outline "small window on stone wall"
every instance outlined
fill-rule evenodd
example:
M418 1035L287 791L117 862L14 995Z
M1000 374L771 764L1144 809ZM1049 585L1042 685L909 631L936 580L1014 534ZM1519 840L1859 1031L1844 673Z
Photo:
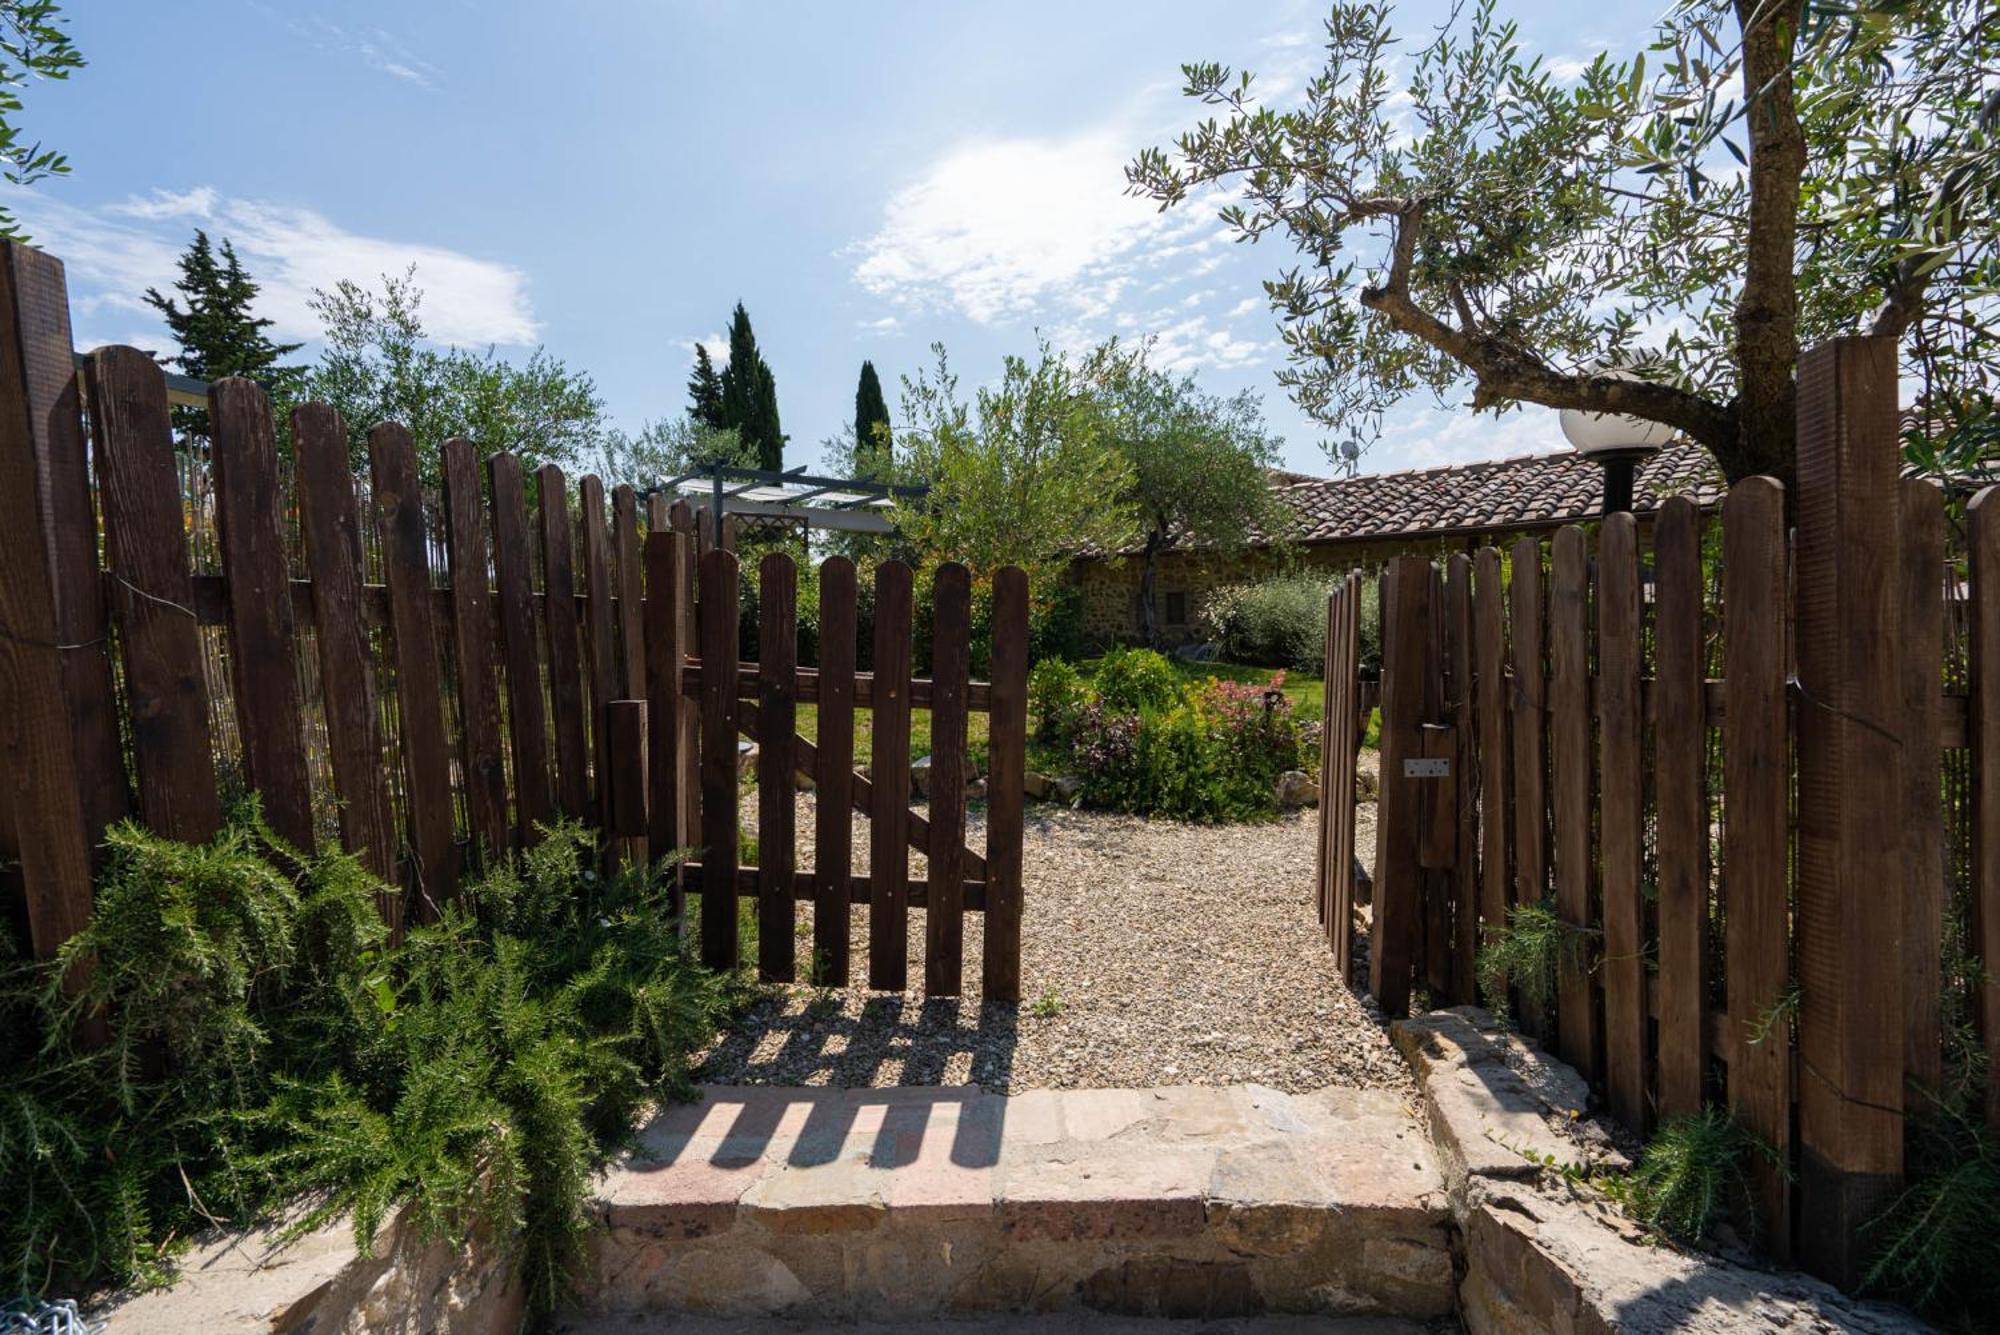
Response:
M1182 591L1170 591L1165 594L1165 604L1164 621L1168 626L1181 627L1188 624L1187 605L1187 594Z

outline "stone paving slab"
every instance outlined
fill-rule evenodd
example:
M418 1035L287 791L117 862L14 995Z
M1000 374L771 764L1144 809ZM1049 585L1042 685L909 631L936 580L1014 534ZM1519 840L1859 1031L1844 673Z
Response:
M595 1306L602 1313L661 1311L723 1316L880 1317L1085 1308L1143 1316L1232 1317L1266 1311L1436 1317L1451 1310L1450 1216L1429 1139L1400 1098L1382 1091L1330 1090L1297 1096L1255 1086L1043 1091L1008 1097L972 1088L858 1090L711 1086L698 1103L666 1110L642 1132L637 1149L608 1172L601 1187Z
M846 1323L834 1328L857 1335L1429 1335L1457 1329L1455 1324L1373 1317L1264 1316L1221 1320L1184 1320L1107 1316L1093 1311L946 1320ZM621 1314L596 1317L572 1316L555 1324L554 1335L795 1335L828 1329L826 1323L779 1317L727 1318Z

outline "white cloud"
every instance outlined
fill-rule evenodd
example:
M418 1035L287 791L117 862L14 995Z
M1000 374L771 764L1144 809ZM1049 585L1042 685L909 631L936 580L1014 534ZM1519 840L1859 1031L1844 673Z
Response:
M856 327L866 332L879 336L886 336L901 332L903 322L895 315L887 315L874 320L856 321Z
M1589 69L1591 61L1571 56L1557 56L1544 60L1543 67L1556 82L1563 84L1574 84Z
M727 334L720 332L713 332L705 336L688 340L688 346L691 353L697 347L706 349L714 365L719 369L727 365L729 357L729 340Z
M148 286L168 290L178 274L176 261L194 226L204 227L218 243L227 237L260 287L256 313L274 321L273 336L295 340L316 337L320 328L308 305L312 292L346 278L367 284L415 265L417 285L424 291L423 317L430 336L440 342L469 346L533 344L539 333L528 298L526 275L515 267L436 245L357 234L310 208L222 196L208 186L179 191L163 189L91 210L63 203L46 194L11 189L6 193L38 244L64 260L79 325L106 325L109 312L152 316L142 297Z
M428 90L437 89L441 72L433 65L421 59L395 36L382 28L349 29L317 15L305 20L291 20L288 25L293 32L322 51L331 51L360 61L372 69L403 82Z
M1240 337L1229 329L1213 327L1206 316L1196 315L1156 329L1151 359L1155 365L1170 371L1228 370L1257 364L1264 359L1268 349L1264 343Z
M1566 447L1555 412L1530 404L1496 417L1491 412L1475 414L1462 407L1447 408L1413 402L1391 413L1379 440L1362 456L1361 469L1372 472L1431 467L1552 452Z
M1064 138L1023 138L965 143L947 152L889 198L880 230L859 245L855 277L871 294L921 308L949 308L981 324L1060 314L1091 318L1115 304L1137 266L1166 260L1173 242L1185 242L1214 224L1197 209L1162 216L1153 205L1124 194L1123 168L1140 138L1121 125L1104 125Z

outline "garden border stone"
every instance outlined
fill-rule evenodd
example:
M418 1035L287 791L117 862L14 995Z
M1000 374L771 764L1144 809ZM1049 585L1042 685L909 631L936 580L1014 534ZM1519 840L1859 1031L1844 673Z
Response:
M1680 1335L1713 1335L1746 1330L1797 1332L1852 1331L1904 1335L1933 1329L1903 1308L1853 1298L1800 1273L1759 1269L1673 1246L1647 1234L1600 1197L1566 1183L1543 1163L1626 1166L1625 1154L1584 1114L1589 1092L1579 1074L1478 1007L1464 1006L1396 1021L1390 1035L1413 1069L1464 1250L1458 1314L1471 1335L1524 1335L1528 1332L1676 1332Z

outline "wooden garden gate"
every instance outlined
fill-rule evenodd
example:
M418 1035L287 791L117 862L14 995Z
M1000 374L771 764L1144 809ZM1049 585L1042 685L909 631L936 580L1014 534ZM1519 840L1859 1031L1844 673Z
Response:
M634 800L620 808L619 834L649 834L655 849L693 846L701 857L682 869L683 886L700 891L702 956L713 967L733 967L739 958L738 896L756 900L758 968L765 981L792 981L798 972L795 902L813 904L811 978L839 987L850 980L850 906L868 906L868 985L902 991L908 984L908 916L912 906L925 911L925 992L955 996L963 990L964 914L984 913L982 993L989 1001L1019 1001L1028 589L1025 573L1012 567L997 572L992 592L992 681L971 680L972 580L964 566L948 562L934 573L930 677L913 677L916 619L910 566L891 560L875 570L871 672L856 671L859 607L856 566L845 556L831 556L818 567L818 667L799 667L798 567L785 552L765 554L757 570L758 662L739 662L740 588L737 553L723 546L695 555L694 527L684 505L676 505L667 526L648 537L649 579L669 596L647 602L659 671L651 695L651 724L631 724L611 772L646 779L652 806ZM989 798L983 851L967 844L967 794L975 775L968 748L968 717L977 711L989 715ZM755 862L744 866L740 848L739 735L756 744L757 826ZM931 714L927 815L910 809L912 709ZM799 869L794 794L801 778L817 791L812 870ZM868 873L855 873L851 821L828 817L851 809L869 817ZM866 773L855 769L856 709L868 711L871 724ZM797 732L800 704L816 710L816 740ZM912 879L908 855L913 848L927 859L926 876Z
M1317 907L1340 978L1346 978L1352 966L1352 935L1350 926L1355 903L1357 760L1364 720L1363 685L1360 677L1362 576L1352 572L1329 597L1326 636L1317 859Z

